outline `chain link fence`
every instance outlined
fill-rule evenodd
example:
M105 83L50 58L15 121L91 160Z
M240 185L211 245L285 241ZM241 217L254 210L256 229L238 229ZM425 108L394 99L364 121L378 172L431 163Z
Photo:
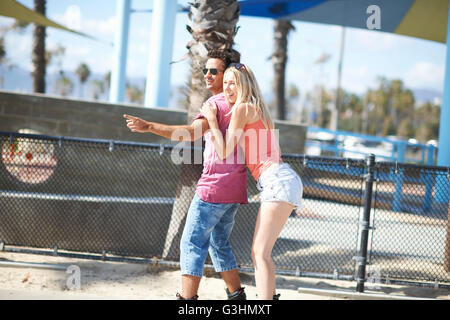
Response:
M0 167L0 240L3 248L55 248L75 253L88 253L130 258L157 258L169 261L179 261L179 244L187 212L202 170L202 165L175 164L173 160L173 152L179 152L176 146L34 135L0 132L2 159ZM301 176L304 186L303 207L292 213L274 247L273 256L278 273L355 280L361 263L367 264L367 278L375 276L380 281L409 281L420 284L431 282L450 283L450 241L449 212L450 180L448 168L377 162L372 166L373 178L368 179L368 162L361 160L283 154L283 159ZM250 251L256 217L259 205L256 183L248 173L247 184L249 203L239 207L230 241L241 268L252 268ZM367 257L361 257L361 253L367 237ZM373 190L369 200L367 190L368 182Z

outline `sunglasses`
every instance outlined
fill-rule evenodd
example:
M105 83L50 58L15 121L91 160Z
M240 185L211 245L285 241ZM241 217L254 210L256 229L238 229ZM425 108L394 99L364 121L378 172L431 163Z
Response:
M202 71L205 76L208 72L209 71L213 76L214 74L214 76L218 74L219 70L218 72L218 69L214 68L209 68L211 69L206 68L205 67Z
M246 68L244 64L238 63L232 63L228 66L231 67L233 67L237 69L237 70L241 70L242 69L246 70Z

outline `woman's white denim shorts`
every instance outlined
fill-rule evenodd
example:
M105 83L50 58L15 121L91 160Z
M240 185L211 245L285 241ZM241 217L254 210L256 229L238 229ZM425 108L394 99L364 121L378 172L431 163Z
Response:
M297 208L300 209L303 190L303 185L301 180L297 173L286 163L280 164L273 164L260 175L257 182L257 189L262 192L259 194L260 202L275 201L283 201L292 204Z

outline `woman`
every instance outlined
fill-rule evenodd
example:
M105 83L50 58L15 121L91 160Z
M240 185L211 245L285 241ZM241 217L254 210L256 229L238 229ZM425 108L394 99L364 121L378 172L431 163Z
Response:
M261 191L260 196L261 205L258 212L252 246L252 258L255 269L255 277L258 297L265 300L278 298L275 294L275 270L271 252L276 240L293 209L300 206L303 189L301 179L288 165L282 162L280 150L270 113L263 101L255 78L251 70L246 65L233 63L224 73L223 87L227 103L232 107L230 112L231 116L230 123L225 138L219 130L216 115L216 107L205 103L201 111L207 119L214 138L213 141L215 149L220 159L226 159L234 150L236 146L244 151L246 165L257 182L257 187Z

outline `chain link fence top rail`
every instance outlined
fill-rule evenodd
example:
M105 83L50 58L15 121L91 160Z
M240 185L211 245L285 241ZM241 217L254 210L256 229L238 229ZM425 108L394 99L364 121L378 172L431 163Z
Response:
M202 170L202 165L175 164L172 160L173 146L99 140L43 136L0 132L2 156L0 171L0 241L7 245L38 248L57 248L75 252L104 253L127 257L160 258L179 261L179 243L187 212ZM448 201L450 192L448 168L397 164L378 162L375 167L375 180L373 189L371 225L376 229L371 231L369 248L370 264L368 274L377 273L379 278L450 282L450 260L445 253L449 249ZM361 216L363 211L366 165L364 160L357 160L284 154L283 158L301 177L304 187L302 207L291 214L273 249L273 257L277 270L286 270L292 272L347 275L353 278L356 268L355 258L359 249ZM239 207L230 241L240 266L252 268L251 245L258 207L258 192L254 179L248 173L247 184L249 203Z

